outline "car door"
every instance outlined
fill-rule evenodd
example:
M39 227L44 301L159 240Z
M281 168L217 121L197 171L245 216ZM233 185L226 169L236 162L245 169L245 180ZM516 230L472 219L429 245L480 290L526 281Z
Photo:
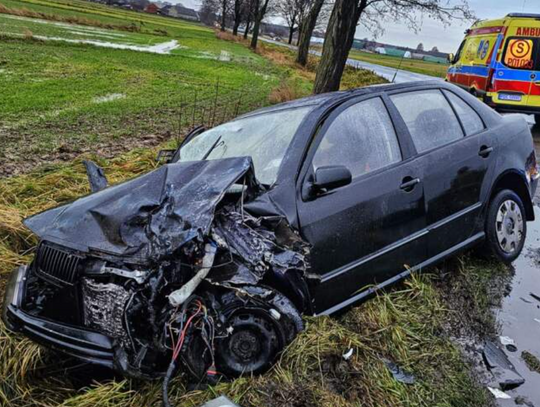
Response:
M313 271L321 276L321 283L314 291L316 313L332 312L362 296L366 286L381 282L424 260L426 256L426 244L422 237L425 232L425 207L423 185L419 178L419 169L411 159L407 140L398 140L398 134L385 103L381 97L375 97L367 100L347 102L332 113L321 127L313 142L304 164L307 174L301 180L300 190L305 190L312 180L316 169L324 166L343 165L351 171L352 183L343 187L299 199L298 210L301 233L312 245L311 258Z
M481 118L461 97L451 91L438 89L428 89L419 91L395 94L390 97L406 124L418 153L417 163L422 169L422 179L424 183L426 204L426 221L429 232L428 241L428 255L432 258L463 243L483 229L481 221L482 197L486 195L489 182L484 182L489 167L494 156L495 142L489 135Z

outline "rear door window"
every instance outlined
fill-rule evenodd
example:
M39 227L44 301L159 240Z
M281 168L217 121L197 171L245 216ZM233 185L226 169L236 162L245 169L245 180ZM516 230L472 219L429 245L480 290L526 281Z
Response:
M510 37L507 41L505 48L503 60L504 65L512 69L527 70L540 70L540 67L538 61L539 38Z
M462 128L451 106L440 90L424 90L397 94L390 96L392 100L405 122L418 152L421 153L451 143L464 137Z
M464 127L466 134L469 135L475 134L483 130L485 127L483 122L479 115L463 100L459 97L453 93L445 90L444 92L448 97Z
M376 98L360 102L347 108L337 116L327 129L313 159L315 169L322 166L337 165L344 165L350 170L353 178L382 168L397 162L401 161L402 157L395 130L388 112L381 98Z

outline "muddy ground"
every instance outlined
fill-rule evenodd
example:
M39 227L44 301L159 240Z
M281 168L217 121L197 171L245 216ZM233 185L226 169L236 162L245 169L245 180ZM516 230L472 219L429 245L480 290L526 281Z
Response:
M487 341L496 344L504 353L515 369L517 376L510 372L512 381L523 377L526 382L513 389L509 389L495 396L494 405L504 407L520 405L540 407L540 371L536 365L540 359L540 187L534 197L536 220L527 224L527 240L522 254L513 264L507 272L495 274L491 280L487 291L493 314L487 317L469 314L467 308L468 300L451 291L449 280L442 278L441 287L449 305L454 306L458 316L455 321L449 321L449 333L460 345L467 358L472 362L478 378L485 387L497 388L500 381L486 366L485 350ZM535 126L531 123L537 156L540 157L540 126Z

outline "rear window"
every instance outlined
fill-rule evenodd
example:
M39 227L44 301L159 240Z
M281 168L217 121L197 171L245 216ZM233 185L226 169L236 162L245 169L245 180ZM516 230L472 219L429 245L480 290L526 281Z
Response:
M479 115L464 101L459 97L453 93L445 90L444 92L448 97L464 127L466 134L469 135L475 134L481 131L485 128L484 124Z
M512 69L527 70L539 70L538 57L539 39L533 38L512 37L507 40L505 48L503 60L504 65Z
M417 150L420 153L445 145L464 137L464 134L460 124L452 108L440 90L425 90L392 95L391 98L405 122L408 128Z

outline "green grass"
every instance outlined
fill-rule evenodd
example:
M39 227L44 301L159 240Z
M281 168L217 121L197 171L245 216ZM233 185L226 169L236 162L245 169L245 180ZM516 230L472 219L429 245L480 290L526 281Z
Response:
M448 67L449 65L419 60L407 59L403 59L398 57L376 54L352 49L349 54L349 58L394 68L398 68L401 63L401 69L417 73L438 77L445 78Z
M267 103L269 92L290 76L288 71L267 61L241 44L218 39L213 31L202 26L168 18L126 11L81 1L0 0L6 10L20 15L0 14L0 87L2 94L0 101L0 141L3 147L0 151L0 176L28 169L39 162L70 159L80 153L99 150L112 157L118 149L122 151L150 143L154 145L162 138L181 135L193 122L217 122ZM181 46L167 55L99 47L92 45L38 39L52 38L74 40L91 40L141 46L177 41ZM26 9L56 18L76 18L85 25L76 25L50 20L21 17L28 13ZM134 23L141 27L140 33L91 25L100 23L115 28ZM306 89L308 81L302 79L300 84Z

